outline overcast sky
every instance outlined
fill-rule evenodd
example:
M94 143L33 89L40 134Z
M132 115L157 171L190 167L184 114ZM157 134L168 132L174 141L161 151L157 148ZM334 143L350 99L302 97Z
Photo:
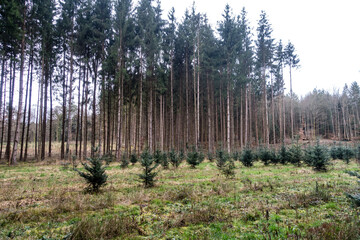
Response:
M334 87L341 91L345 83L360 81L360 0L304 0L300 1L290 0L231 0L225 1L211 0L196 0L195 4L197 12L206 13L213 28L217 28L217 21L221 20L223 11L227 2L231 7L234 15L238 15L244 6L247 10L249 20L255 33L257 23L261 10L265 10L273 29L273 36L278 42L281 38L285 46L289 39L294 45L300 58L301 68L293 72L293 90L299 95L304 95L315 88L323 89L333 92ZM178 23L182 20L186 8L191 8L193 0L162 0L163 18L167 17L168 11L174 6ZM286 86L289 90L289 74L285 72Z

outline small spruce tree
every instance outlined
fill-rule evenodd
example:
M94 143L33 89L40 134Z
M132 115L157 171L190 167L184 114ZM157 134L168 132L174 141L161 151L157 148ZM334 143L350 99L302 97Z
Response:
M223 174L224 174L227 179L234 178L235 176L235 168L236 170L234 162L231 158L230 160L226 161L223 167L220 169Z
M265 166L269 165L273 158L273 154L272 153L268 148L264 147L262 148L258 151L258 155L259 159L263 162Z
M303 158L303 152L301 146L297 143L292 145L289 150L290 160L291 163L299 167L301 166L301 162Z
M232 159L235 161L239 161L241 156L240 157L240 153L237 151L236 151L232 153Z
M345 164L349 164L350 163L350 159L354 157L354 153L352 149L347 146L343 148L342 154L343 160L347 163Z
M252 167L253 165L253 163L256 158L253 153L252 149L247 147L247 148L244 149L241 156L240 160L245 167Z
M360 207L360 192L351 194L349 193L345 193L345 194L352 202L355 207ZM357 177L358 181L359 186L360 184L360 176L359 172L351 171L347 171L348 174L352 176Z
M87 159L88 163L82 163L83 166L86 172L82 172L77 169L75 169L81 177L83 177L89 185L87 189L90 192L98 192L100 188L106 184L108 176L107 176L105 168L102 163L104 159L98 155L96 157L90 158Z
M327 167L330 163L330 158L328 153L328 149L324 146L320 145L319 141L317 141L316 145L312 147L311 146L306 150L305 157L305 161L308 165L313 167L315 171L327 171Z
M160 155L161 159L161 163L160 163L164 169L168 169L169 167L169 163L168 154L164 152L165 153L163 153Z
M129 161L127 156L125 153L121 156L121 160L120 167L123 169L127 168L129 164Z
M155 180L156 175L157 177L157 172L153 171L158 167L159 163L156 163L153 157L149 152L150 151L146 150L141 154L141 165L143 168L143 173L138 175L143 184L145 188L149 188L154 186Z
M228 160L229 162L230 157L229 157L228 153L227 153L223 150L218 150L216 156L216 164L218 168L218 169L222 169L225 165Z
M212 152L208 152L207 157L210 162L213 162L214 158L214 156Z
M137 155L134 153L133 152L130 156L130 162L133 164L131 165L135 165L138 161Z
M197 165L198 165L202 162L202 158L200 153L196 151L190 151L192 152L188 152L187 157L187 162L191 167L195 169Z
M176 153L173 148L169 153L169 157L170 163L174 166L172 167L178 168L181 163L181 160L177 153Z
M282 145L279 151L279 155L278 153L280 163L284 165L288 163L289 161L290 163L290 154L286 146L284 145L286 144L282 144Z
M162 152L158 149L154 152L153 156L155 163L160 164L161 164L162 160Z

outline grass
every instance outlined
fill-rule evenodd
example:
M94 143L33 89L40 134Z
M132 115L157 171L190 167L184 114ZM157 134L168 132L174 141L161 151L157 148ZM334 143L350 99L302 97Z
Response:
M108 183L99 194L84 194L86 185L76 172L59 164L45 165L40 163L20 164L16 167L0 166L0 239L224 239L357 239L360 235L360 225L359 214L354 211L344 194L356 188L357 184L354 178L345 173L345 170L353 170L359 168L354 161L347 165L342 161L334 161L328 172L316 173L309 167L297 167L290 165L264 166L258 162L252 168L246 168L236 161L236 178L227 180L217 169L214 163L206 161L193 170L183 162L178 169L165 170L158 168L159 173L155 188L144 189L136 176L142 171L139 163L126 169L120 169L119 163L112 163L108 168Z

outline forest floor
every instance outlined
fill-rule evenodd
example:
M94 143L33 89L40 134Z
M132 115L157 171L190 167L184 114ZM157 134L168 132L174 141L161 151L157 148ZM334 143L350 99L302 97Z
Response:
M160 166L155 188L144 189L136 176L141 172L139 163L126 169L121 169L118 162L107 167L108 183L99 194L88 194L84 192L85 184L82 178L72 168L56 164L47 165L21 164L14 167L0 166L0 239L224 239L352 239L359 236L359 213L352 208L344 193L358 190L356 179L347 174L344 170L356 170L360 167L353 161L348 165L341 161L333 161L328 172L316 173L309 166L297 167L290 165L265 166L258 162L251 168L245 168L237 161L236 178L227 180L218 170L215 163L205 161L195 169L191 169L185 162L177 169L162 170Z

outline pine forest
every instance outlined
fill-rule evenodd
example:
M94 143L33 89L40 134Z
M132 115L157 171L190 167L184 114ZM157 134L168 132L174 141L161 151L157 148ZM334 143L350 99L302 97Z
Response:
M355 179L359 178L360 148L360 87L356 81L332 92L318 88L310 89L304 96L298 95L293 82L301 82L294 73L301 69L301 55L290 39L275 39L273 31L277 28L266 11L261 11L256 19L250 19L246 8L237 13L226 2L216 25L211 24L207 14L198 12L195 1L178 19L175 7L165 13L159 0L0 0L0 193L0 239L356 239L360 238L359 215L360 197ZM83 191L84 181L88 187Z

